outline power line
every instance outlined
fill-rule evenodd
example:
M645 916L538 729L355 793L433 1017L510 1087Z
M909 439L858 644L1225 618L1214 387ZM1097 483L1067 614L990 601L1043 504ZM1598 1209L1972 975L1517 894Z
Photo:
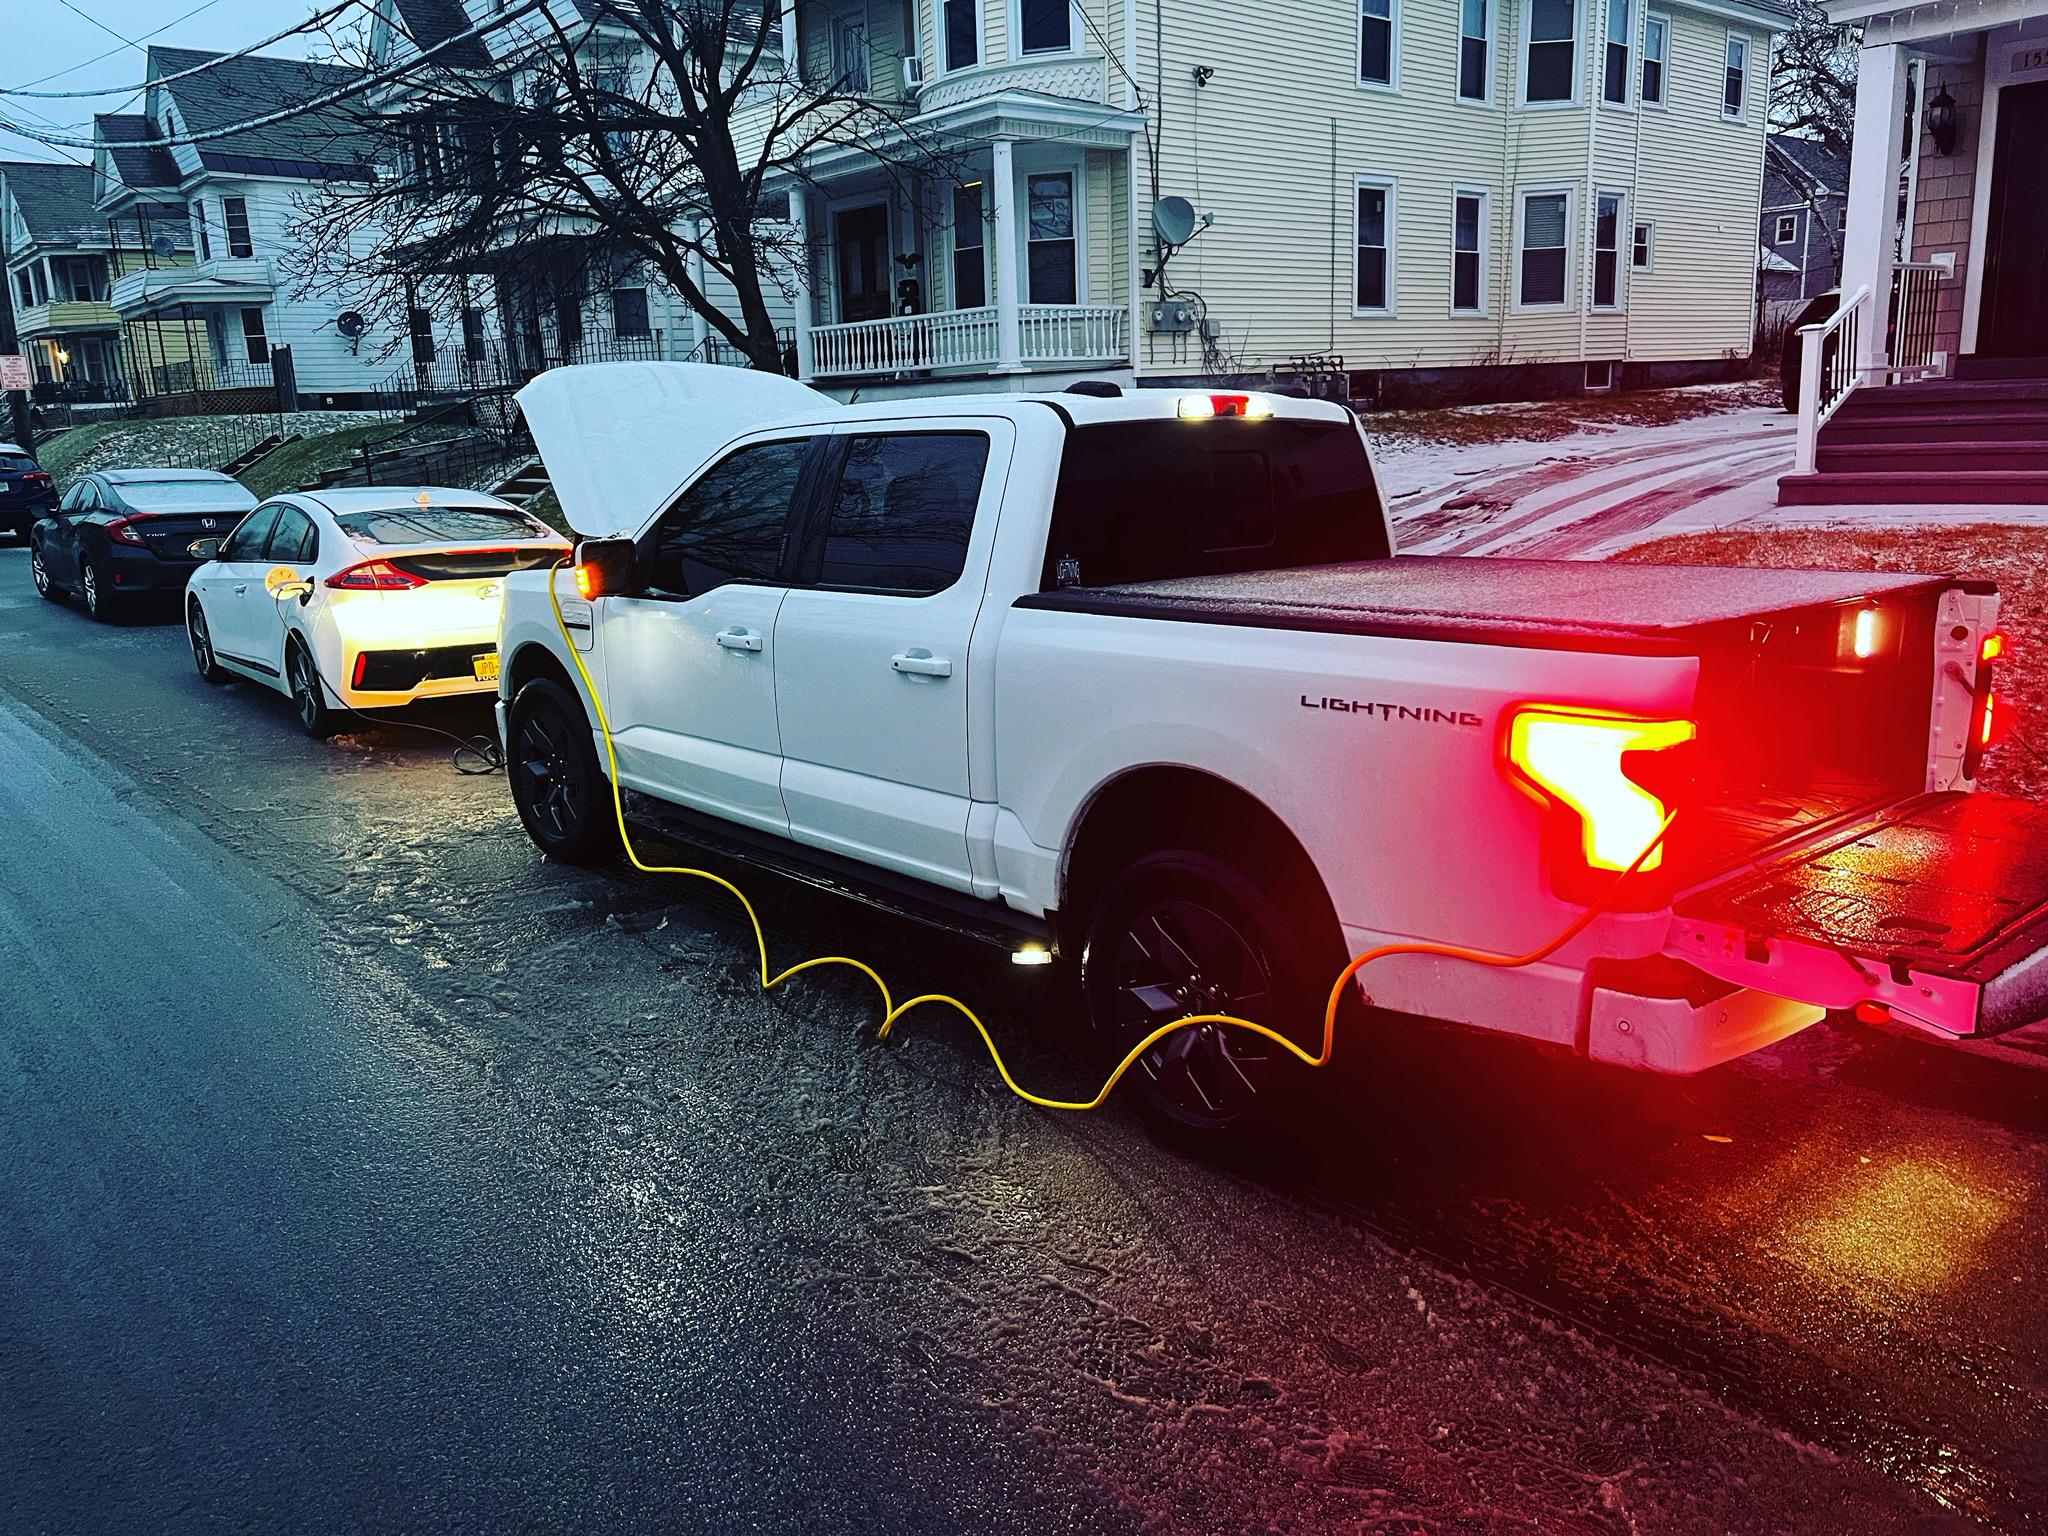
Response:
M0 88L0 94L61 94L57 93L34 93L28 89L113 57L143 42L164 32L220 2L220 0L203 0L200 5L131 42L124 39L126 46L107 50L101 54L25 83L23 87L11 89Z
M372 3L372 0L340 0L340 2L266 38L212 58L201 64L138 84L100 88L44 92L23 88L0 87L0 96L16 98L59 99L98 97L139 92L152 86L169 83L210 70L230 60L241 58L294 35L321 27L355 6ZM123 52L114 48L92 60L56 73L60 75ZM220 1L206 0L203 4L177 20L183 20ZM143 36L154 37L176 25L175 21ZM138 40L127 44L139 48L142 43ZM46 80L57 76L41 77Z
M235 123L199 132L160 136L147 141L153 147L193 146L226 138L320 110L400 78L441 51L484 35L546 8L551 0L527 0L521 5L425 48L413 59L296 104ZM52 147L96 149L99 141L40 132L18 122L0 116L0 128Z

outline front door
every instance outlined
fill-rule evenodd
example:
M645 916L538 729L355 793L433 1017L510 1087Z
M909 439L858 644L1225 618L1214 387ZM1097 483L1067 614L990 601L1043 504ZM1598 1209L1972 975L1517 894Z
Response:
M891 312L888 264L888 215L886 205L876 204L838 212L833 219L841 321L850 322L886 318Z
M988 683L971 676L969 647L985 593L989 548L1012 448L1009 423L966 419L898 431L884 423L837 438L834 467L776 627L777 689L784 759L782 789L793 839L956 889L969 890L970 698Z
M2048 142L2048 81L2005 87L1998 96L1998 122L1987 236L1983 302L1980 309L1979 354L2008 357L2048 357L2048 167L2044 167L2041 150Z
M812 440L798 437L741 447L714 465L677 498L641 542L646 584L639 595L601 597L596 605L609 714L624 785L672 802L776 833L788 831L779 786L781 755L774 672L776 618L788 591L783 583L785 535Z

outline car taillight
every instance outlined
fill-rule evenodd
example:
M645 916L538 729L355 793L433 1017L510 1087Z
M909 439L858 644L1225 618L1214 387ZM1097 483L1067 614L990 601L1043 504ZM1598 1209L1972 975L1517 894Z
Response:
M1641 869L1656 869L1663 861L1664 847L1652 847L1670 811L1664 796L1645 784L1641 755L1659 753L1696 739L1696 727L1691 720L1640 718L1560 706L1531 706L1516 710L1509 716L1504 752L1512 777L1554 815L1561 833L1553 839L1566 876L1591 872L1622 872L1642 858Z
M52 483L52 477L48 472L32 471L23 474L22 478L23 484L36 485L48 485Z
M118 518L105 525L105 532L111 540L134 546L146 547L146 541L133 525L138 519L130 518Z
M1993 682L1996 662L2002 659L2008 647L2006 636L2001 631L1990 631L1982 637L1974 685L1975 700L1970 732L1966 745L1963 768L1964 776L1973 779L1978 776L1984 753L2001 739L2009 722L2010 708L2001 705L1994 691Z
M343 570L326 578L324 585L330 588L346 590L407 590L427 585L426 579L400 569L384 560L373 560Z

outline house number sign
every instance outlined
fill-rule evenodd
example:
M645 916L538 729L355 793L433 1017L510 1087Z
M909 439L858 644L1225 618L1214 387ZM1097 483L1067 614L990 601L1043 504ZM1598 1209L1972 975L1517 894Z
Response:
M2011 65L2012 72L2016 74L2029 72L2048 68L2048 45L2019 50L2012 56Z

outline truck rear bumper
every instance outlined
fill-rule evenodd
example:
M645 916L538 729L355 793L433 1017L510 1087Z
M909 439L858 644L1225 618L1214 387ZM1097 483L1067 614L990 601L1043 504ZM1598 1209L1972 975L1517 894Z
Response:
M1825 1009L1745 988L1732 988L1703 1000L1697 996L1647 996L1596 985L1591 994L1586 1052L1590 1059L1627 1068L1671 1074L1695 1073L1775 1043L1825 1017Z

